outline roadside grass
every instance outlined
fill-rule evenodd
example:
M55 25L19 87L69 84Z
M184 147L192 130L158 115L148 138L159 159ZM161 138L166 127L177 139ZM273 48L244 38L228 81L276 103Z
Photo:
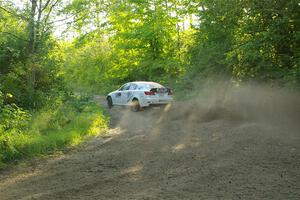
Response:
M30 158L42 155L48 155L77 145L84 141L89 137L101 134L105 134L108 128L108 118L103 113L103 111L100 106L92 102L90 102L83 105L79 111L70 106L63 105L58 108L53 110L49 109L35 113L29 124L28 129L21 131L11 130L8 132L1 132L0 137L0 169L6 167L7 165L22 159Z

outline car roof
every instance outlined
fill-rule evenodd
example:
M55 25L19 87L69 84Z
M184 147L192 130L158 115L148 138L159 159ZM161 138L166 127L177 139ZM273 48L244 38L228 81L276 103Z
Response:
M149 85L153 84L157 84L161 85L159 83L147 81L133 81L135 82L131 82L129 83L143 84L151 84Z

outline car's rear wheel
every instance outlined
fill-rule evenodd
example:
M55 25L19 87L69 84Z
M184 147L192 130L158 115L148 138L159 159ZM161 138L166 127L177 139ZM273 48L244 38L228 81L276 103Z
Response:
M141 107L138 100L137 99L133 99L132 103L131 104L131 109L133 112L137 112L141 110Z
M107 99L107 104L109 109L113 107L113 104L112 99L113 98L109 97Z

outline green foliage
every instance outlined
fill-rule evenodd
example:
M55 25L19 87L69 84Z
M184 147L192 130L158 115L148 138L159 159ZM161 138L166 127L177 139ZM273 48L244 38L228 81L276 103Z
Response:
M26 28L26 23L14 15L12 15L0 8L0 74L5 74L9 72L13 68L12 64L15 60L24 61L26 57L27 52L26 51L26 44L27 44L25 28ZM13 13L16 9L9 5L5 5L7 10L12 10ZM0 7L2 7L4 3L0 2Z
M184 22L188 16L184 2L172 1L137 1L133 0L119 1L102 1L99 6L95 0L76 0L67 5L64 10L64 14L75 14L75 23L71 25L80 35L68 44L63 44L65 47L65 57L64 74L67 79L77 91L105 93L115 88L128 81L139 80L149 80L167 82L184 74L185 70L185 66L188 62L186 54L193 40L190 36L193 29L190 29L188 24L184 30ZM92 26L95 30L90 30Z
M8 99L12 98L12 94L6 94L4 98L4 94L0 91L0 135L2 135L2 133L6 131L10 132L11 131L19 133L22 129L26 129L30 116L28 112L19 107L15 104L14 103L10 104L5 104L5 98L9 101Z
M293 65L293 49L295 45L294 34L294 28L295 16L293 16L295 11L294 6L298 6L291 1L279 1L271 4L267 4L263 1L258 1L256 2L250 2L245 6L246 11L244 12L235 35L235 44L234 49L230 54L230 58L234 57L236 59L233 64L233 73L238 77L242 79L253 77L263 80L273 79L277 80L282 78L289 70Z
M107 120L99 106L93 103L80 99L74 97L74 98L64 103L57 104L55 107L51 106L34 113L32 117L25 127L17 126L19 124L11 124L16 126L0 130L0 165L6 163L23 158L28 158L33 156L52 153L58 150L63 150L64 148L76 145L83 141L88 136L93 136L106 131L108 127ZM15 117L10 116L12 120Z
M62 69L63 73L66 83L72 90L77 91L88 93L96 93L103 92L105 88L109 88L109 84L107 80L109 76L107 72L110 68L111 64L111 50L108 41L99 38L98 32L93 32L79 38L72 44L68 44L64 43L60 45L64 48L66 53L64 56L64 65Z
M179 56L181 49L180 49L185 41L182 41L182 44L177 44L178 39L176 25L179 21L179 18L174 17L170 14L173 12L177 12L173 6L163 4L159 1L132 1L128 2L116 2L115 3L110 13L110 23L112 24L112 28L118 32L110 39L114 42L117 54L115 59L113 68L119 69L125 67L128 79L135 80L141 79L146 80L159 80L166 77L173 77L180 73L183 64ZM130 12L135 9L135 12Z
M300 21L299 10L299 3L293 0L267 1L249 1L228 0L224 1L201 1L202 8L199 13L201 22L199 30L196 35L197 39L197 44L191 49L191 58L192 68L190 76L200 75L203 78L219 75L225 75L230 76L237 81L252 81L267 82L292 86L300 86L299 77L299 29L298 31Z
M233 31L236 26L236 22L241 11L238 1L227 0L225 1L202 1L201 4L202 9L200 10L199 17L201 21L200 27L196 34L196 44L191 49L191 62L192 68L190 71L190 75L193 78L197 78L200 74L202 79L211 76L217 76L230 74L230 70L226 61L226 53L230 51L232 46L233 35Z
M47 23L53 11L54 6L51 2L41 1L35 9L30 11L33 7L29 6L38 0L34 0L30 3L26 4L21 8L8 1L1 1L0 6L0 90L4 92L13 94L13 102L19 106L26 109L37 109L42 107L59 96L64 87L58 70L61 63L60 57L56 52L57 42L51 35L51 26Z
M27 109L37 109L42 107L47 104L47 102L51 101L59 96L64 86L61 79L58 75L58 70L56 64L54 60L50 64L48 60L40 61L32 61L31 59L21 63L21 62L12 65L13 69L4 76L0 76L0 81L1 83L0 88L4 93L13 93L13 101L20 106Z
M30 157L37 155L50 153L79 143L88 135L94 135L107 128L107 120L103 115L101 109L86 97L72 95L71 89L76 90L71 83L76 79L76 74L72 73L75 77L68 76L72 70L66 67L65 52L61 49L57 39L52 36L52 23L49 22L61 1L48 1L42 0L37 3L37 0L33 0L20 7L11 2L5 1L0 1L0 123L0 165L19 159ZM95 48L90 48L88 44L85 48L83 56L89 55L93 52ZM92 66L102 62L103 58L98 56ZM68 66L74 69L78 67L78 63L68 63ZM94 67L90 72L85 74L87 78L96 71ZM97 77L94 75L88 85ZM75 47L79 49L80 40ZM82 66L88 60L81 61ZM96 42L92 42L99 49ZM82 77L80 72L76 72Z

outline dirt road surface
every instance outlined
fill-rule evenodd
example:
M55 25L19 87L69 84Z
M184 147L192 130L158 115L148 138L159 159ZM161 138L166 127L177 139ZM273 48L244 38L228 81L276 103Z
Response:
M31 199L130 199L235 199L300 199L300 139L297 130L251 121L237 120L226 115L204 115L201 109L177 103L171 107L167 107L163 109L149 109L136 113L128 111L128 109L115 107L108 111L111 116L111 129L107 135L93 139L66 154L34 162L29 166L18 166L8 171L0 172L0 200ZM101 97L100 102L105 101Z

